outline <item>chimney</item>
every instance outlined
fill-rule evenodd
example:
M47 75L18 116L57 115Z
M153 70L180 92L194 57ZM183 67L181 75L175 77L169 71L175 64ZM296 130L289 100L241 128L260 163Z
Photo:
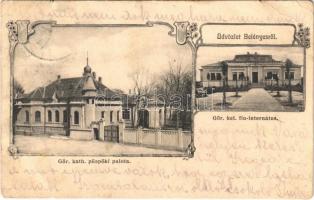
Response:
M98 77L98 82L101 83L102 83L102 77Z
M247 56L248 55L251 53L247 52Z
M60 83L61 83L61 76L59 75L57 75L57 82Z
M133 90L129 89L129 95L131 95L132 91Z
M257 55L257 52L255 52L255 55Z
M61 76L59 75L57 75L57 86L56 84L57 91L59 89L61 82Z
M96 80L96 72L92 72L92 75L95 80Z

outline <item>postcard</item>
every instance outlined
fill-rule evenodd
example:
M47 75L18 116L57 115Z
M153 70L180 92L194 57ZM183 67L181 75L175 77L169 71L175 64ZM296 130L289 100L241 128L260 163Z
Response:
M5 1L1 3L1 133L1 192L4 197L92 197L149 198L175 197L186 198L204 197L211 198L311 198L313 191L313 8L313 3L308 1L111 1Z

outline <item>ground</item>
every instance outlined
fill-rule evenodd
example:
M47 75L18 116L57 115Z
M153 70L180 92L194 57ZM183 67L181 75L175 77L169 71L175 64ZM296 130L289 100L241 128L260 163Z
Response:
M288 103L288 91L280 91L281 97L276 97L277 92L271 92L266 90L262 88L253 88L248 91L244 92L239 92L239 97L235 97L235 92L227 92L226 97L228 105L224 107L221 106L222 98L223 93L216 93L208 95L207 97L197 98L197 109L200 110L223 111L265 111L269 112L292 111L302 111L303 107L303 93L297 92L292 93L293 104Z
M82 141L70 139L66 137L30 136L16 135L14 138L16 146L18 147L19 153L25 154L40 155L73 155L77 156L84 155L103 156L106 155L118 155L125 154L123 155L142 154L148 155L155 154L170 154L175 155L182 154L182 152L176 151L171 151L149 148L138 146L107 142L94 140L90 141Z
M197 109L200 110L223 111L226 110L220 105L222 101L223 97L223 93L212 93L214 94L210 94L206 97L197 98ZM227 102L231 104L232 104L242 96L246 94L248 92L244 91L242 91L238 93L239 97L235 97L235 92L226 92Z
M276 98L277 92L275 91L272 92L268 91L271 96L272 96L283 105L286 111L294 112L297 111L303 111L304 109L304 101L303 93L294 91L292 91L292 104L290 103L288 103L288 91L280 91L280 96Z

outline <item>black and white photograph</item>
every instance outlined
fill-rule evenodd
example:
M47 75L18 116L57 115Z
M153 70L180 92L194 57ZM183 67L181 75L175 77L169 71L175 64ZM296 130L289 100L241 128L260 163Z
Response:
M201 111L242 111L279 112L300 112L304 111L304 70L303 63L304 57L303 52L303 48L297 47L203 47L198 50L196 89L197 109Z
M19 154L34 155L61 155L134 156L176 156L185 155L191 142L192 131L191 124L191 92L192 80L191 51L187 45L178 45L174 37L169 34L169 27L160 25L107 25L101 26L85 25L71 26L50 23L35 25L33 34L29 37L27 43L17 45L14 52L14 66L13 139ZM14 29L15 23L8 23Z

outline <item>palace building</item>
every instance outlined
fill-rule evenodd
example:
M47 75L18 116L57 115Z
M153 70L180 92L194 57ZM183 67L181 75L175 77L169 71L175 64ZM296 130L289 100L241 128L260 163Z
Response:
M59 75L56 80L46 86L37 88L28 94L15 98L14 111L14 128L15 134L34 135L38 134L55 135L62 135L77 139L98 139L99 127L112 124L118 124L122 117L122 102L118 95L103 84L101 76L96 80L96 74L89 65L87 57L87 64L84 68L82 76L73 78L63 78Z
M252 53L247 52L247 54L243 54L237 55L231 60L224 60L227 65L227 73L226 73L228 86L235 87L237 83L239 87L250 84L254 86L262 86L273 84L277 84L277 79L280 86L288 84L288 73L284 61L280 61L273 59L272 55L267 55L259 54L256 52L252 54ZM201 86L206 88L207 87L222 87L223 83L222 64L220 64L224 61L219 62L201 66L200 72ZM293 63L290 69L291 81L292 85L302 84L302 79L301 70L302 66Z

